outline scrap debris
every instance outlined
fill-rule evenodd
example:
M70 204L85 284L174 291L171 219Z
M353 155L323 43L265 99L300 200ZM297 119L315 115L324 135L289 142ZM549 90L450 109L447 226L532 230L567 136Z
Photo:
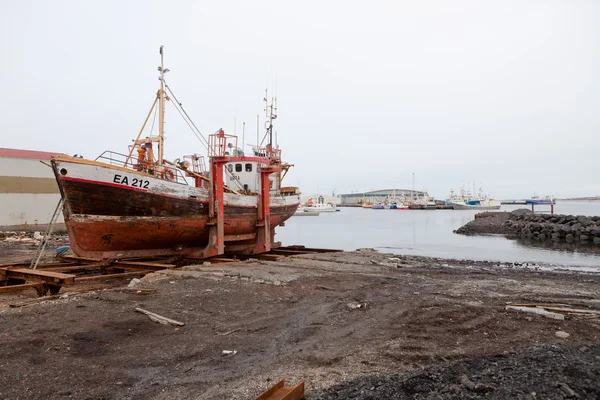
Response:
M186 324L185 323L174 320L146 310L139 308L135 308L135 311L142 313L148 316L148 318L154 322L156 322L165 325L183 326Z
M565 315L574 316L600 318L600 311L594 310L576 308L572 308L570 304L562 303L550 303L528 304L507 305L504 310L508 311L521 312L534 314L544 316L544 317L559 320L565 320ZM586 304L582 301L579 301L578 304ZM594 304L594 300L589 300Z
M256 398L256 400L301 400L304 396L304 381L300 382L297 386L285 386L285 380L283 379L280 381L265 392Z

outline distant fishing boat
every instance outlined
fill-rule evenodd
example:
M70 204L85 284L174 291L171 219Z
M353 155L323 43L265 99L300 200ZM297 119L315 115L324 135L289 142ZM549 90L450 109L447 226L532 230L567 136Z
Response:
M500 209L501 205L501 201L494 200L483 194L483 191L480 187L478 196L475 196L463 187L461 187L459 195L455 195L452 189L450 195L443 204L451 206L454 210L491 210Z
M391 209L404 210L408 210L409 208L408 206L401 202L392 202L390 207Z
M525 200L525 204L532 204L536 205L545 204L555 204L555 199L554 199L550 196L546 196L542 198L541 197L535 195L530 198L532 199L527 199Z
M487 198L486 199L480 200L476 203L455 202L451 202L450 205L456 210L483 210L481 211L490 210L496 210L501 208L501 202Z

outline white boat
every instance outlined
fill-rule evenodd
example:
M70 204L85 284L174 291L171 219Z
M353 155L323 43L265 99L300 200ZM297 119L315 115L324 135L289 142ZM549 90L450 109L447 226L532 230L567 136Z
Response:
M495 210L500 209L501 205L500 201L492 199L488 196L483 194L483 190L480 188L477 196L473 195L463 187L461 187L459 195L454 195L454 193L451 189L450 195L445 202L446 205L450 205L454 210Z
M326 212L334 212L338 211L336 206L334 204L328 203L316 203L318 204L314 204L304 207L304 212L319 212L317 213Z
M306 208L302 206L299 206L297 210L293 215L294 216L318 216L319 214L319 212L311 211L306 210Z
M450 204L454 210L496 210L501 208L501 202L493 199L486 198L481 200L476 203L472 204L462 201L450 202Z

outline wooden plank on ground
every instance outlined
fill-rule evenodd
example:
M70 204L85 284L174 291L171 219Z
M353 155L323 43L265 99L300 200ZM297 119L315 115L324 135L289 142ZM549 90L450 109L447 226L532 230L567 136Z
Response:
M49 263L41 264L43 263L38 264L36 269L49 269L57 267L66 267L71 266L76 264L72 262L55 262L53 263ZM26 264L28 265L21 265L24 267L29 267L30 263Z
M73 271L83 271L85 270L99 268L103 266L105 264L99 263L95 263L97 264L87 264L72 266L55 267L43 269L46 271L62 272Z
M312 252L302 250L298 250L280 249L274 249L269 252L269 254L282 255L294 255L309 254Z
M301 400L304 396L304 381L295 386L285 386L285 380L282 380L269 389L265 392L256 398L256 400Z
M48 283L62 284L73 283L75 275L58 273L58 272L49 271L20 267L13 267L5 269L5 275L12 278L23 279L33 281L44 281Z
M41 283L31 283L29 284L22 284L6 286L0 286L0 293L5 293L24 290L32 288L35 288L42 285Z
M559 320L564 320L564 315L562 314L551 312L546 310L542 308L527 307L509 306L504 307L507 311L520 312L528 313L533 314L540 315L544 317Z
M600 311L594 310L577 309L561 307L557 307L541 306L541 308L552 311L565 312L570 313L591 314L600 315Z
M30 299L23 301L15 303L9 303L9 307L14 308L22 307L37 304L41 302L50 301L52 301L60 298L62 296L60 295L50 295L52 296L47 296L39 297L34 299Z
M113 266L125 266L133 268L148 270L149 269L157 270L168 269L172 269L176 267L175 265L171 264L167 264L151 262L137 261L116 261L110 265Z
M156 271L150 270L143 271L139 271L123 273L118 273L112 274L102 275L87 277L75 277L75 283L85 281L104 280L109 279L129 277L139 276L144 275L155 272Z
M183 326L186 324L160 315L140 308L135 308L135 311L142 313L148 316L148 318L155 322L165 325Z

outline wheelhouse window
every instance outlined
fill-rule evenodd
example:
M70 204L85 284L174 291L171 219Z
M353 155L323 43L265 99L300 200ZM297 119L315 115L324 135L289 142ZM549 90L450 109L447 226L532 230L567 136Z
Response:
M228 164L227 167L228 171L231 172L233 171L233 166L232 164Z
M247 163L246 165L245 163L245 171L248 172L252 172L252 165L251 163Z
M242 170L242 164L236 164L235 168L236 172L241 172Z

